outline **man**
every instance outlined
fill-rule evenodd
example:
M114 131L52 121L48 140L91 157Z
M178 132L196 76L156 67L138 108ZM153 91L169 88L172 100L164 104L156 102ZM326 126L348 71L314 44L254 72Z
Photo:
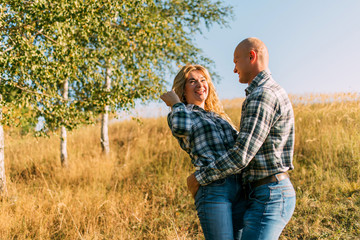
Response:
M245 194L246 210L243 218L244 224L243 228L239 233L239 239L255 240L260 239L278 239L283 229L292 216L295 206L295 192L286 171L293 169L294 130L294 116L292 106L286 93L272 78L268 68L269 57L267 48L263 42L256 38L247 38L238 44L234 52L235 73L239 75L239 82L248 84L246 91L246 98L243 104L241 118L239 135L233 148L220 158L206 166L201 168L188 177L188 187L194 197L200 185L206 185L213 181L241 172Z

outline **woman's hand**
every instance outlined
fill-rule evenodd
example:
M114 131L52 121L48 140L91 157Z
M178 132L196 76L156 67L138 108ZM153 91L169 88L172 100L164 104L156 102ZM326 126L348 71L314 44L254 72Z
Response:
M176 93L172 90L170 91L169 91L161 95L160 98L165 102L167 106L171 107L175 104L181 102L179 98Z
M199 189L200 185L198 181L196 179L195 174L190 175L187 179L187 185L188 189L191 193L194 199L195 199L196 194Z

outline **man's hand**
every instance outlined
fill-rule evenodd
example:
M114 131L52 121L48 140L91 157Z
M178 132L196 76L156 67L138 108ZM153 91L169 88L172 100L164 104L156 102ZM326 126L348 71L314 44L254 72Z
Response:
M170 91L169 91L161 95L160 98L165 102L167 106L171 107L175 104L181 102L179 98L176 93L172 90Z
M191 193L194 199L196 194L199 189L200 185L196 178L194 173L188 177L187 180L187 184L188 188Z

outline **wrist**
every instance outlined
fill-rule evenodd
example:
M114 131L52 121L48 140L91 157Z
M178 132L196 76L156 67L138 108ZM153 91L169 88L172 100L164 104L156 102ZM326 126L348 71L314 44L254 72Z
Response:
M183 103L179 101L180 102L176 102L171 106L172 110L175 106L175 108L179 106L182 106L183 104Z
M200 176L200 172L201 171L197 170L193 173L194 177L194 178L199 185L203 185L202 181L201 183L202 180Z

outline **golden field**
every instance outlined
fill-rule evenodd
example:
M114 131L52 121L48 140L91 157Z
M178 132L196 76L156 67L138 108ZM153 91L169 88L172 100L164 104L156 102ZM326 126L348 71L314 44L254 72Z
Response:
M109 126L109 135L111 142L111 154L108 158L101 155L100 138L100 126L85 127L68 134L69 169L61 168L59 156L60 141L57 135L46 138L21 137L13 132L7 132L5 139L5 163L9 196L0 201L0 239L203 239L201 230L192 199L186 188L186 178L193 170L189 158L185 152L181 150L168 128L165 117L154 119L144 119L140 125L134 121L127 121L115 123ZM339 95L291 96L295 110L296 133L294 162L295 168L290 174L297 193L297 206L293 217L282 234L281 239L360 239L360 103L358 95L338 94ZM224 100L226 111L238 126L240 118L241 99Z

